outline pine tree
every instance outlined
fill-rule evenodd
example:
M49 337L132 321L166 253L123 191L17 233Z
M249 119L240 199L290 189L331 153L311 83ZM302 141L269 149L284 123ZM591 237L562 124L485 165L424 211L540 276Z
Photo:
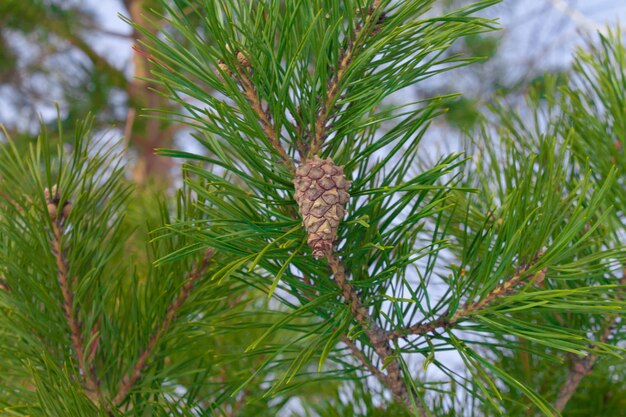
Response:
M149 116L192 127L198 153L161 148L162 157L184 158L183 183L175 194L147 197L130 185L122 144L95 134L92 117L74 127L71 141L58 123L59 146L52 144L45 130L26 152L9 139L0 151L0 409L3 415L34 416L432 416L623 415L624 339L624 195L626 117L626 51L617 33L579 52L569 81L555 78L530 93L524 105L495 104L468 138L466 151L428 162L421 141L431 122L445 112L446 96L400 106L393 103L396 92L476 59L446 53L456 40L494 30L495 23L478 15L496 1L484 0L440 16L428 12L435 0L262 1L226 0L211 2L172 0L134 26L143 41L138 48L153 64L149 82L179 107L145 109Z

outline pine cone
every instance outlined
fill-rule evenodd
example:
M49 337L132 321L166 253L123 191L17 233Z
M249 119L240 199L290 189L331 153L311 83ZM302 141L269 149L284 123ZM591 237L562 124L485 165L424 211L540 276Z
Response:
M339 223L345 214L345 205L350 197L347 191L351 181L347 181L343 173L343 167L336 166L330 158L323 160L316 156L314 158L304 161L301 166L297 168L294 180L295 192L295 199L299 207L299 212L303 219L303 224L308 234L308 244L312 248L314 258L320 258L332 254L334 242L337 238L337 231Z

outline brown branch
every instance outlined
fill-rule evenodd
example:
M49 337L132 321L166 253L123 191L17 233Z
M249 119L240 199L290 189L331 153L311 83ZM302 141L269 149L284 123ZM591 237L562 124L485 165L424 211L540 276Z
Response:
M434 320L417 324L404 329L398 329L388 332L386 337L391 340L394 340L400 338L405 338L411 335L422 335L430 333L439 328L448 328L453 324L448 317L449 313L447 309L444 313Z
M439 328L449 328L466 318L473 313L480 311L489 306L496 300L506 296L513 292L525 279L529 270L536 264L543 252L539 252L531 262L520 267L515 274L511 276L489 293L486 297L481 300L473 302L468 302L454 313L450 318L448 309L436 319L431 321L421 323L402 329L397 329L387 333L386 338L392 340L400 338L405 338L411 335L422 335L430 333ZM539 286L544 279L547 271L543 269L533 276L533 282Z
M24 210L16 201L12 199L9 195L2 191L0 191L0 198L2 198L4 199L17 210L21 212L22 211Z
M355 357L361 362L364 367L380 381L383 385L387 385L385 374L381 371L368 360L360 349L356 345L356 344L345 335L341 335L341 340L350 350Z
M591 372L598 358L597 355L592 354L585 357L573 361L570 371L565 383L560 389L553 407L560 413L564 410L567 404L577 389L584 377Z
M54 196L48 199L48 210L52 220L52 229L51 250L56 262L57 272L57 278L61 291L63 299L62 306L64 313L65 319L70 330L70 336L72 347L78 363L79 372L83 379L86 395L94 401L98 403L101 399L101 394L98 380L92 367L88 366L86 358L83 340L83 332L82 325L78 318L77 309L74 305L74 294L72 288L69 272L70 268L68 260L63 248L64 223L67 212L63 209L60 214L58 211L58 196ZM54 187L53 194L56 194Z
M332 77L329 81L325 99L320 105L320 109L317 115L315 125L315 135L309 148L309 157L318 153L328 135L328 125L335 102L339 96L343 77L354 57L357 50L360 45L358 41L364 28L366 28L370 25L379 25L384 17L384 12L381 12L376 22L374 22L370 19L377 11L380 5L380 0L376 0L371 3L367 10L367 16L368 20L365 25L357 24L353 38L346 38L346 45L340 52L337 67Z
M285 166L291 171L295 171L293 164L293 162L284 148L281 144L278 136L277 135L269 114L262 106L261 101L255 88L245 68L238 68L238 73L240 77L240 83L249 102L257 116L260 124L267 138L271 145L280 155ZM237 54L240 56L241 52Z
M292 116L295 121L294 123L294 127L296 134L297 139L296 142L296 147L301 160L304 161L307 156L307 147L306 143L304 139L306 138L313 137L309 127L297 122L303 119L300 105L298 105L294 115L292 111Z
M490 305L497 299L502 298L512 293L518 285L522 283L525 278L528 271L537 261L539 257L536 257L531 263L523 266L511 277L501 284L496 287L489 295L480 301L468 303L456 311L450 320L451 323L455 323L475 312L483 310L486 307ZM544 280L547 271L545 269L538 272L533 278L533 282L538 285Z
M196 265L188 275L178 295L169 305L166 311L165 316L161 325L152 335L149 340L147 345L141 353L134 367L123 379L117 392L112 401L113 405L119 406L126 397L137 381L140 377L154 349L173 321L181 307L188 298L196 282L201 278L208 268L210 260L215 252L211 249L209 249L200 263Z
M318 153L327 136L327 131L331 105L336 100L340 90L340 86L342 77L352 60L353 56L352 41L348 40L348 46L340 53L338 65L337 69L329 84L324 102L322 103L315 122L315 134L309 150L309 156L314 155Z
M134 124L136 117L136 108L132 107L129 107L127 113L124 129L124 140L125 146L128 150L132 134Z
M366 369L372 374L384 385L386 385L386 375L382 372L367 359L362 350L360 350L356 344L346 335L342 334L340 338L343 343L349 348L353 356L357 358ZM304 274L302 278L304 283L310 286L314 286L314 284L311 280L308 275ZM319 291L315 290L313 295L304 294L305 297L310 300L314 300L314 296L319 296Z
M568 375L565 382L561 387L553 406L560 414L564 410L570 400L573 396L584 377L591 373L599 357L595 354L590 354L585 357L574 359ZM598 339L600 343L606 343L618 323L618 317L611 317L607 318L605 327L602 333ZM626 285L626 267L622 272L622 277L618 283L623 286ZM620 295L618 298L623 299Z
M334 276L335 281L340 288L344 299L350 308L355 320L360 324L381 361L385 366L386 374L382 376L385 386L390 389L395 400L406 405L412 410L413 396L409 394L409 390L405 384L402 370L398 360L395 356L384 331L371 317L367 309L362 302L355 290L348 281L344 266L335 255L329 255L327 259ZM418 404L419 416L426 416L425 410Z

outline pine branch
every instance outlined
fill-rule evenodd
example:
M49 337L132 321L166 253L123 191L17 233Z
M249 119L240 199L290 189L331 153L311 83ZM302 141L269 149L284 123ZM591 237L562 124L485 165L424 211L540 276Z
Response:
M554 408L560 413L564 410L567 404L574 394L585 376L591 372L598 358L597 355L592 354L585 357L574 360L571 367L566 381L560 389L558 394L557 399L554 403ZM603 333L599 341L606 342L611 332L606 330L611 328L607 327Z
M139 379L147 363L157 344L169 328L183 304L188 299L195 284L204 274L214 253L213 249L208 249L201 262L197 264L187 276L185 281L177 297L169 304L163 321L160 326L152 335L149 340L147 345L141 353L134 367L124 378L118 389L117 393L113 398L112 405L119 406Z
M354 357L373 375L384 385L386 386L387 383L385 374L368 360L362 351L346 334L341 335L341 340L349 349ZM312 287L315 285L307 275L303 275L303 282ZM304 295L307 299L312 300L314 297L319 295L319 291L314 290L314 294L310 295Z
M339 259L333 255L328 255L327 259L334 276L335 281L340 288L343 296L350 308L355 320L360 324L375 350L381 361L385 365L386 375L381 375L382 371L374 372L377 377L382 377L382 381L391 391L395 400L399 403L405 404L411 409L413 402L408 389L405 383L401 367L391 348L383 330L372 319L366 307L364 307L362 302L355 290L350 284L347 279L345 268ZM418 404L420 416L427 416L425 410Z
M450 318L448 309L436 319L432 321L417 324L404 329L397 329L386 333L386 339L395 340L399 338L405 338L411 335L422 335L430 333L439 328L447 329L452 327L462 320L474 313L482 310L490 305L495 301L512 293L527 277L527 273L538 261L544 252L539 252L530 263L520 266L516 273L499 285L481 300L473 302L469 302L455 312ZM533 276L533 282L538 285L544 280L547 270L543 269Z
M291 172L295 171L294 165L292 160L285 149L281 144L274 125L273 125L269 111L264 110L258 93L250 77L250 62L241 51L236 51L237 65L236 69L238 82L242 88L247 99L256 115L266 137L272 146L280 155L284 164ZM232 71L222 61L218 65L224 72L232 76Z
M368 371L373 375L384 385L386 385L386 378L385 374L381 371L369 361L367 359L363 353L356 345L356 344L345 335L341 335L341 340L350 350L352 352L353 356L357 358Z
M4 199L17 210L19 211L23 211L23 207L20 206L16 201L12 199L9 195L2 191L0 191L0 198L2 198Z
M345 73L351 63L360 44L358 41L367 25L363 25L357 24L353 38L346 37L346 45L339 53L338 65L333 76L329 81L326 96L321 104L316 118L315 129L315 135L309 149L308 156L310 157L318 153L326 138L328 133L328 125L334 105L341 91L342 80ZM376 12L380 5L380 0L374 0L366 11L368 20ZM379 18L375 25L379 24L382 20ZM385 15L381 12L381 18Z
M586 376L591 373L599 357L595 354L590 354L584 357L576 357L573 361L568 375L565 382L561 387L553 405L556 410L560 413L564 410L568 403L575 393L579 385ZM609 317L606 321L604 329L598 340L602 343L606 343L614 330L618 324L618 317ZM622 277L618 283L623 286L626 285L626 267L622 272ZM619 297L621 300L625 297Z
M432 321L417 324L404 329L397 329L387 333L386 337L391 340L395 340L401 338L406 338L411 335L422 335L430 333L439 328L443 328L446 329L452 326L453 324L449 318L449 311L447 310L436 319Z
M515 288L526 278L526 273L537 261L540 255L538 255L531 263L524 265L510 278L498 286L486 297L479 301L466 304L465 306L457 310L451 319L451 323L455 323L475 312L482 310L498 299L506 296L514 292ZM534 283L538 285L544 280L547 271L544 269L535 275L533 279Z
M294 171L293 163L291 159L284 148L281 144L271 121L269 113L263 109L258 94L247 73L241 70L239 73L241 77L241 84L244 90L246 96L256 114L263 129L272 147L280 154L284 164L290 171Z
M95 402L101 402L101 395L99 383L93 367L88 365L83 340L83 330L82 325L77 316L77 309L74 305L74 295L71 282L69 261L63 248L64 224L72 204L66 202L63 208L59 208L59 195L55 185L51 191L45 190L48 211L52 222L52 229L51 250L56 262L58 283L61 290L63 299L62 306L67 324L69 328L72 345L78 364L79 372L82 376L86 395ZM91 352L90 358L94 356Z

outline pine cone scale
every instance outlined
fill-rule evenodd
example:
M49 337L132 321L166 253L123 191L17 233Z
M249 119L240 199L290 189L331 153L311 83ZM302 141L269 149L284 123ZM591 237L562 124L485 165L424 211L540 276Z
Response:
M297 168L294 180L295 194L295 199L298 204L300 214L303 219L303 225L308 234L308 244L312 248L314 257L318 258L330 255L333 251L334 243L337 239L337 229L345 213L344 207L350 197L347 190L351 183L345 179L342 167L336 166L330 158L323 160L317 157L303 162L301 166Z

